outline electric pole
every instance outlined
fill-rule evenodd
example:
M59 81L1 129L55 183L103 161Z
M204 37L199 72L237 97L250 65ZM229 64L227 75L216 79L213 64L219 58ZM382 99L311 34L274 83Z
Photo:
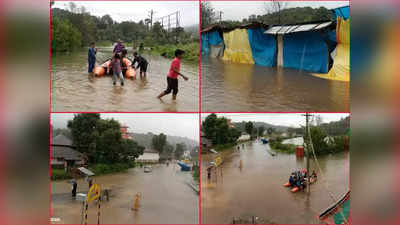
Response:
M149 11L150 25L150 29L152 29L153 20L153 16L155 12L152 10Z
M219 11L219 22L220 24L222 20L222 16L223 12L221 11Z
M306 169L307 177L306 175L307 187L309 193L310 191L310 170L309 172L310 166L310 162L309 164L310 156L310 143L309 136L310 138L309 129L309 117L313 116L308 113L302 116L305 116L306 118L306 130L305 134L306 138L304 139L306 148L307 150L307 154Z

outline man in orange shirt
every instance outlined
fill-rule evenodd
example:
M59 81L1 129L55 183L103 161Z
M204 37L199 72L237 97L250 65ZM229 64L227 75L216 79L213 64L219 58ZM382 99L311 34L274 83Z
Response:
M178 77L182 75L183 79L187 81L188 79L187 77L180 73L180 64L181 60L183 57L185 52L183 50L177 49L175 52L175 58L172 60L167 78L167 89L161 93L160 94L157 98L162 99L160 98L172 92L173 94L173 100L176 100L176 96L178 92Z

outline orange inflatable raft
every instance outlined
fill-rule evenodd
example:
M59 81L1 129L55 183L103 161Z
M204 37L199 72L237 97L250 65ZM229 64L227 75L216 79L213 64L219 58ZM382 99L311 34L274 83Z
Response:
M126 70L123 75L127 78L136 78L136 70L130 66L132 65L132 64L130 60L126 58L123 58L123 63L127 69ZM94 75L100 77L106 75L107 68L110 68L111 64L111 60L106 61L106 62L99 66L96 66L93 71Z
M300 188L296 186L296 187L291 188L291 192L294 193L300 190ZM311 178L310 180L310 184L311 184L315 183L317 179L315 178ZM288 182L283 185L285 187L291 187L290 183Z

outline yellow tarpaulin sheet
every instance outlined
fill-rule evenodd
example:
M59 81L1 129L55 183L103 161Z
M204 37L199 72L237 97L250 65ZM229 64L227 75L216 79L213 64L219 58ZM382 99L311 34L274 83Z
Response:
M253 59L249 41L248 38L248 34L247 29L236 29L230 32L226 33L223 34L223 36L225 45L225 49L223 58L221 59L225 60L240 63L254 64L254 60Z
M337 19L337 26L336 30L337 34L337 41L338 43L336 47L336 55L334 59L333 65L330 71L326 74L312 74L315 76L322 78L333 80L346 81L350 81L350 19L345 20L339 17Z

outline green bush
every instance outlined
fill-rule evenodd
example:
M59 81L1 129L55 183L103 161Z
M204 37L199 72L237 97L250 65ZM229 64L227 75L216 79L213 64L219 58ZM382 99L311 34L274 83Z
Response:
M70 173L64 171L64 169L51 169L51 180L59 180L72 179L72 177Z
M159 54L171 59L175 57L175 50L177 49L181 49L185 51L185 54L183 60L186 61L192 62L196 62L198 61L199 53L199 44L198 42L194 42L192 43L186 44L170 45L172 44L162 45L158 45L153 47L152 50L153 53Z
M276 151L290 154L294 154L296 151L296 145L290 144L283 144L279 141L273 141L269 143L271 148Z
M129 161L131 162L124 163L106 164L97 164L90 167L89 169L95 173L97 175L107 174L112 173L121 172L126 170L130 168L132 168L136 166L136 163L133 161Z

